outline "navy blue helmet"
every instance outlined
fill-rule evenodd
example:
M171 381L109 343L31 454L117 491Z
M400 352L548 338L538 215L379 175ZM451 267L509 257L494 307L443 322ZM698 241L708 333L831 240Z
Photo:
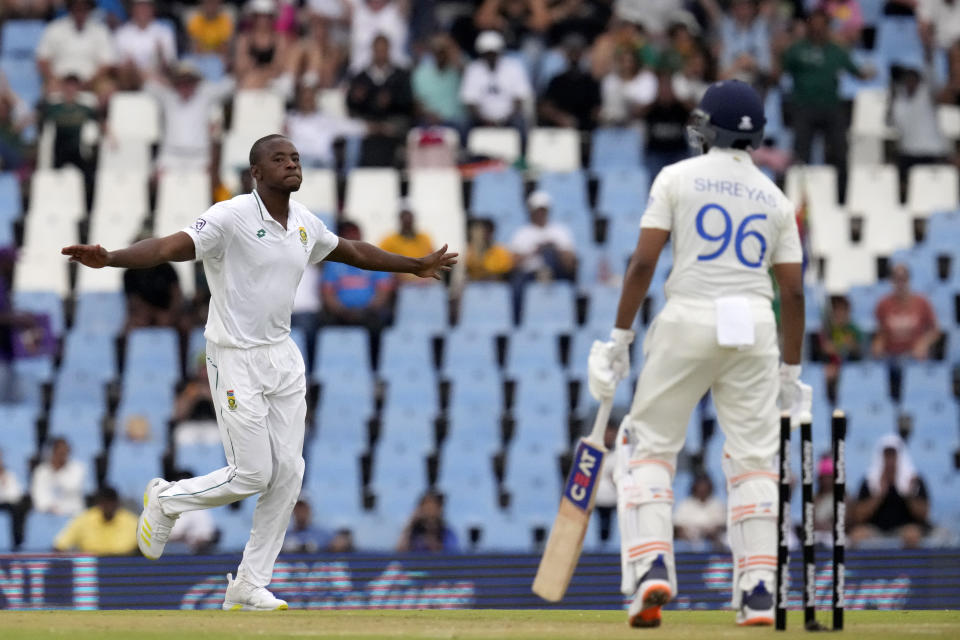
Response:
M688 136L691 146L702 152L711 147L749 147L757 148L763 140L763 130L766 122L761 99L754 89L748 84L738 80L728 80L713 83L706 91L691 116L691 123L688 127Z

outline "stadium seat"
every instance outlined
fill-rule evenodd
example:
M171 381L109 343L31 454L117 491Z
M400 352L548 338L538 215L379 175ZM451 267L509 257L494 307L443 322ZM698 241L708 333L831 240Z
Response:
M510 503L510 514L531 526L545 527L548 531L555 516L562 488L558 467L555 460L550 458L541 459L547 464L534 464L535 458L531 456L518 455L512 450L507 459L504 482L511 496Z
M68 523L71 517L41 512L34 510L28 513L25 525L25 539L20 551L33 552L50 552L53 548L53 541Z
M875 49L887 64L902 64L917 68L923 68L924 54L916 19L911 16L907 17L897 16L885 16L878 22L875 44Z
M126 303L124 295L119 291L109 292L81 293L77 297L74 315L74 328L85 332L102 333L111 336L117 335L122 329L126 319Z
M581 153L579 132L574 129L537 127L530 130L529 134L526 157L528 165L533 169L541 171L573 171L579 169L581 165Z
M960 212L955 212L933 214L928 220L924 244L934 251L952 255L960 241Z
M881 363L869 362L851 362L845 364L841 370L837 388L837 407L848 411L850 407L866 405L874 401L884 401L889 399L889 376L887 367Z
M481 518L497 513L496 497L497 493L491 457L458 443L448 443L444 448L439 462L437 488L446 495L445 516L453 522L466 526L481 526L486 523Z
M20 218L22 214L22 205L21 192L19 180L16 174L11 172L0 172L0 221L14 221Z
M860 247L850 247L848 248L830 253L826 258L826 271L824 282L826 290L832 295L846 293L851 287L861 285L868 285L876 282L877 277L876 268L876 254L868 249Z
M639 221L647 205L649 182L649 176L644 168L637 167L628 169L609 169L599 173L599 186L597 206L597 213L608 218L624 218L630 220L639 225Z
M12 91L28 105L36 105L43 96L43 82L35 61L32 56L24 58L4 56L0 58L0 69L3 73Z
M952 395L952 371L948 364L934 361L928 362L909 362L903 365L903 369L901 393L901 401L914 403L922 401L931 402L948 398Z
M798 206L804 201L812 211L821 208L836 209L838 205L837 171L835 167L827 165L811 166L795 165L787 170L785 188L786 195Z
M892 403L888 401L874 401L869 404L854 407L847 411L848 425L847 437L848 441L848 454L851 450L872 453L878 439L883 436L895 432L897 425L897 413ZM848 475L855 477L851 468Z
M462 184L459 172L453 168L442 168L428 169L412 169L409 174L409 197L418 228L429 235L434 243L434 249L438 249L446 243L449 251L463 253L466 247L466 213L464 209Z
M533 416L545 415L560 420L565 420L569 408L567 381L563 374L555 367L534 371L528 371L517 377L514 398L513 414L519 420L522 416L535 415Z
M370 355L369 334L367 330L359 327L326 327L319 331L316 346L316 354L314 358L314 377L334 375L339 371L348 371L354 369L370 369Z
M106 382L98 373L79 370L69 370L61 368L57 373L53 390L52 410L60 409L67 410L68 414L70 409L97 411L102 415L107 410Z
M82 373L101 381L106 382L115 378L117 374L115 343L113 337L104 333L90 332L74 329L68 333L64 342L63 356L60 371Z
M397 373L413 370L432 372L434 368L432 341L432 336L424 330L417 328L394 328L384 330L381 340L381 348L378 371L384 377Z
M25 293L51 293L61 298L68 296L70 288L67 259L51 261L48 255L25 252L18 257L17 266L14 275L13 287L16 292Z
M478 542L477 551L485 553L510 552L530 552L534 550L534 544L533 531L526 519L507 514L499 514L493 518L483 523L481 535Z
M0 449L5 467L12 471L25 487L29 485L29 458L35 455L37 451L36 435L37 431L37 422L40 413L38 405L8 403L0 405L0 433Z
M8 553L13 551L14 543L12 535L12 517L9 512L4 511L0 511L0 553Z
M586 175L581 171L570 171L564 172L546 171L541 174L536 189L546 191L551 197L552 203L550 211L551 219L559 221L566 221L591 218L590 208L587 191Z
M220 537L218 541L218 551L223 552L239 552L244 548L249 538L253 518L253 514L257 501L254 496L231 504L212 509L210 512L220 533Z
M957 140L960 136L960 106L954 105L944 105L942 104L937 106L937 119L939 127L944 136L951 140Z
M99 391L99 403L95 400L97 391L92 387L92 398L85 399L81 402L74 402L70 395L77 390L67 390L67 394L61 393L62 384L58 383L57 395L49 416L48 429L50 433L67 435L70 442L72 455L82 459L91 459L102 453L104 447L103 420L107 409L102 387Z
M915 443L919 443L925 448L936 449L941 447L955 437L960 427L960 409L956 403L941 391L939 395L930 394L927 398L915 398L909 395L904 395L904 399L901 405L901 413L908 416L912 419L912 431L908 438L911 446Z
M4 58L24 58L32 60L46 25L43 20L6 20L0 32L0 55Z
M114 140L102 139L100 143L97 158L98 169L113 169L127 171L149 172L151 168L151 143L140 140Z
M133 140L154 143L160 139L161 121L160 107L155 98L146 92L127 91L115 92L109 101L106 126L112 137L122 140Z
M873 333L876 329L875 309L878 302L888 291L888 287L882 284L854 286L849 289L846 295L851 306L851 319L862 332Z
M293 195L294 199L305 206L318 216L334 216L339 209L338 200L336 178L335 172L329 169L318 169L304 168L301 188Z
M433 371L427 370L408 369L398 371L393 375L386 378L386 390L383 408L385 416L394 413L405 413L412 412L432 420L436 415L439 409L439 395Z
M911 248L897 251L890 256L890 265L904 264L909 268L911 287L917 291L928 291L940 284L937 272L937 257L934 251L925 243Z
M315 414L313 441L320 447L331 446L349 451L358 456L368 448L368 422L373 410L372 397L370 402L362 406L355 405L344 402L325 402Z
M347 449L326 443L321 444L315 440L307 446L306 467L304 485L312 496L321 496L327 493L334 493L353 494L359 502L360 467L358 457Z
M388 168L362 168L351 170L347 179L344 212L345 216L360 226L364 239L375 244L397 229L398 222L397 218L400 192L399 176L396 170Z
M462 295L458 326L486 330L492 333L506 333L512 328L512 311L511 292L509 287L506 283L494 282L468 282L465 287Z
M177 444L175 451L175 467L179 470L189 471L194 474L204 474L227 465L222 443L208 443L196 442L191 444Z
M120 236L127 244L139 229L149 211L148 172L138 169L128 169L104 167L97 170L94 191L91 226L92 235L99 216L113 216L111 224L120 224L123 232ZM99 234L107 237L111 240L118 235L107 236L111 229L98 229Z
M444 338L444 358L443 373L449 377L454 377L461 372L479 371L484 372L496 372L498 366L497 362L495 341L492 333L488 330L465 326L460 326L445 333Z
M86 212L84 181L81 172L72 165L59 169L37 170L31 178L30 200L28 212L30 216L56 216L58 220L69 221L78 221ZM46 229L47 233L55 232L55 229Z
M241 174L249 167L249 151L260 135L245 129L232 129L224 134L222 138L219 168L219 177L223 185L233 193L239 193L242 188Z
M601 174L610 170L623 170L640 169L643 141L640 129L629 127L622 128L601 128L594 131L592 138L590 156L590 168L593 172Z
M521 323L523 327L562 332L569 332L575 328L576 321L575 298L573 288L569 282L558 281L549 283L533 282L526 286L523 297Z
M856 94L853 101L853 109L850 128L850 136L855 136L876 139L884 139L892 137L892 131L887 119L889 90L885 87L876 88L861 88Z
M850 179L847 192L846 207L850 212L868 217L881 216L898 207L899 199L899 180L895 166L885 165L864 166L852 166L850 173Z
M180 379L179 337L174 329L157 327L131 329L127 336L124 372L124 380L135 379L139 382L166 383L172 384Z
M960 176L956 167L952 165L919 165L911 168L908 179L907 202L907 209L915 216L926 217L939 212L956 210L960 204Z
M255 139L282 131L285 116L283 99L278 93L268 90L240 89L234 94L231 130L243 132L249 137Z
M913 233L912 220L907 211L895 206L884 211L880 211L864 217L861 241L861 245L876 255L887 255L897 250L913 246Z
M458 403L451 406L447 432L443 447L447 453L452 449L468 451L478 458L485 454L491 455L500 449L501 443L501 437L499 405L488 404L485 411L480 411L477 405ZM449 463L448 459L444 458L442 465ZM493 406L498 410L490 410Z
M448 326L448 298L446 289L441 283L416 286L402 286L398 289L395 313L395 323L397 327L405 327L438 333L442 332Z
M506 366L506 372L508 376L515 377L529 371L560 366L558 335L548 328L540 328L535 324L531 324L511 334L507 351Z
M618 286L609 285L607 286L597 286L590 289L585 326L600 329L612 327L615 318L621 290Z
M209 177L202 172L190 171L166 171L161 174L158 181L157 194L156 219L154 232L157 237L174 233L193 223L212 203Z
M372 373L365 365L349 369L331 369L315 376L322 386L321 401L321 409L334 408L338 411L342 409L369 416L373 406L375 383Z
M484 171L477 174L473 181L469 208L471 216L478 217L491 218L498 224L497 235L498 240L503 241L507 238L501 226L519 225L528 218L524 201L524 189L522 176L517 170L510 168Z
M467 149L470 155L494 158L512 164L521 157L521 141L519 132L512 128L500 127L474 127L469 133L467 139Z
M62 336L65 329L65 323L63 303L59 294L53 292L35 291L18 291L13 294L13 305L15 309L32 313L46 315L49 319L51 332L57 337Z

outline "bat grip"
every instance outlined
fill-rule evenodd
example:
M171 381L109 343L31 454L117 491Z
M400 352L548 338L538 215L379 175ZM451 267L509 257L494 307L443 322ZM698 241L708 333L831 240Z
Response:
M613 404L613 397L603 399L598 408L592 429L589 434L587 439L594 443L602 445L604 442L604 435L609 419Z

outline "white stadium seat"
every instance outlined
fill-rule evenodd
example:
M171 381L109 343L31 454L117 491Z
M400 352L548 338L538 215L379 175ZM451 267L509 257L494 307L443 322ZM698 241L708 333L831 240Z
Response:
M826 257L824 284L827 291L830 295L846 294L851 287L873 284L877 281L876 262L876 254L862 247L847 247L832 253Z
M102 167L97 171L95 182L92 215L107 212L123 212L132 217L144 217L149 211L148 175L146 171L137 168L129 170L115 167Z
M796 165L788 169L786 176L785 193L797 207L805 200L808 207L813 208L825 208L831 210L838 206L837 197L837 172L834 167L827 165L816 165L808 166Z
M15 292L32 291L51 291L63 298L69 294L68 262L67 258L51 260L50 253L32 253L26 250L18 256L17 265L14 275L13 288Z
M103 269L96 269L80 268L77 273L76 293L82 293L123 291L123 278L124 270L107 268Z
M521 141L519 132L512 128L486 127L477 127L470 131L467 141L467 148L470 154L477 156L485 156L499 159L511 164L517 161L521 155Z
M106 168L114 168L128 170L150 171L151 165L151 158L150 143L142 140L120 140L103 138L100 143L97 161L99 170Z
M535 128L530 131L527 152L528 165L533 169L545 171L572 171L581 168L581 152L579 132L573 129L559 128Z
M854 99L850 131L851 136L859 136L871 138L890 138L893 134L892 130L887 123L888 101L888 90L884 88L865 88L858 91Z
M238 91L234 98L231 131L242 132L255 139L263 136L282 132L284 117L284 107L283 100L277 93L267 90L253 90L247 89Z
M118 210L113 211L95 212L91 215L88 238L88 242L92 244L100 244L111 249L126 246L133 242L142 229L145 221L145 216L128 213Z
M338 204L336 176L334 171L329 169L313 169L306 168L302 169L303 179L300 189L292 196L296 201L300 202L316 214L323 214L327 216L334 216L338 210Z
M864 216L861 242L861 246L877 255L888 255L897 250L911 247L913 242L912 217L904 210L898 206L880 215Z
M814 255L821 256L829 255L835 252L840 251L850 246L850 228L849 217L841 207L808 207L811 249Z
M359 225L364 239L370 242L375 243L398 228L397 218L400 193L400 180L396 170L389 168L359 168L351 171L347 178L344 210L345 216Z
M249 167L249 151L252 146L261 135L254 132L231 130L224 135L222 142L219 172L221 181L227 189L235 193L239 191L241 186L241 173Z
M954 105L941 105L937 107L937 120L942 133L948 138L952 140L960 139L960 106Z
M922 165L912 167L908 175L907 208L911 214L922 217L927 217L934 213L952 211L960 207L960 173L954 165Z
M883 215L899 206L899 181L896 167L889 165L875 165L873 166L855 166L851 168L849 184L847 189L846 206L851 213L858 214L868 217L876 215Z
M320 90L318 97L318 108L324 114L331 117L349 117L349 113L346 104L346 93L344 89L340 88Z
M161 174L157 189L157 202L154 235L161 236L176 232L195 221L202 213L211 206L211 190L209 177L206 173L193 171L169 172Z
M157 101L149 94L145 92L115 92L111 98L108 106L107 129L110 135L118 140L133 140L154 143L160 139L160 110Z
M429 234L438 248L444 243L448 244L449 251L463 252L465 248L466 215L463 202L460 173L455 169L421 169L410 171L410 199L418 228Z
M31 195L28 214L53 212L63 219L78 220L84 215L86 210L84 180L82 173L76 167L68 166L59 169L39 170L34 173L31 180Z
M71 217L55 211L33 212L24 219L23 249L33 254L59 257L59 251L62 247L79 242L79 234L77 220Z

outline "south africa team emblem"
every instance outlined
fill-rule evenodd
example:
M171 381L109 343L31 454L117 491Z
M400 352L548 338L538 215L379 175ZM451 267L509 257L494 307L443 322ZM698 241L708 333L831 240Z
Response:
M305 229L302 225L299 229L299 236L302 244L305 248L307 245L307 240L308 242L307 234Z
M236 410L237 404L234 394L234 390L227 390L226 394L227 398L227 403L228 409L232 410Z

